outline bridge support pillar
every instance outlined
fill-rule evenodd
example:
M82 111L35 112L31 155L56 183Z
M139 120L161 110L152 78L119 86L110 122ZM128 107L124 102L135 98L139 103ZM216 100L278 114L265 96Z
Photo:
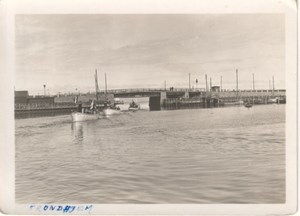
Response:
M150 96L149 99L149 105L150 111L156 111L161 110L160 101L160 96Z
M166 92L160 92L160 96L150 96L149 99L149 105L150 111L154 111L161 110L162 107L165 99L167 99L167 95Z
M167 96L166 92L160 92L160 106L162 107L165 99L167 99Z

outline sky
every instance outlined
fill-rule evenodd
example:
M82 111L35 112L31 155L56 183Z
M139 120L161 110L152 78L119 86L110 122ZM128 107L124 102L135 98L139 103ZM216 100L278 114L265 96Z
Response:
M107 74L108 89L139 88L164 88L166 82L167 88L172 87L187 88L189 84L189 73L191 77L191 86L205 88L205 74L212 79L212 85L220 85L221 75L223 89L234 89L236 85L236 68L239 73L239 89L252 89L252 74L254 74L256 89L269 89L269 83L274 75L275 89L285 89L285 41L284 14L161 14L125 15L103 14L92 15L17 15L15 25L16 80L15 85L15 90L29 90L29 94L43 94L43 85L46 85L47 93L52 94L80 91L81 92L95 91L94 80L95 69L97 68L100 90L104 90L104 73Z

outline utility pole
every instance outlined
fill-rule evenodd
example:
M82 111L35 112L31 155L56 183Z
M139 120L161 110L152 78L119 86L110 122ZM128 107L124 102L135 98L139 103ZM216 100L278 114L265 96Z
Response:
M189 91L191 87L190 78L190 72L189 74Z
M220 88L220 92L222 89L222 77L221 75Z
M107 82L106 71L105 74L105 96L107 99Z
M212 94L212 80L210 76L210 98Z
M207 74L205 74L206 86L206 94L208 90L207 75Z
M236 69L236 85L237 97L238 99L238 69Z
M269 79L269 90L271 90L271 86L270 81Z
M46 95L46 85L45 84L43 85L44 89L44 98Z
M274 76L272 76L273 87L272 91L273 97L274 95L274 89L275 91L274 84Z
M252 74L253 76L253 90L255 90L255 86L254 77L254 73Z

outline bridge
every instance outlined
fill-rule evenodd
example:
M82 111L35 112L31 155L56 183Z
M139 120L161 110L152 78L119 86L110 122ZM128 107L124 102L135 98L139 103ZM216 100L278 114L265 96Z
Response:
M165 109L175 109L185 107L191 108L192 107L206 107L221 106L225 104L234 104L241 101L250 101L254 104L264 104L272 102L285 103L286 99L286 89L266 90L267 89L248 90L239 90L239 91L223 89L221 90L212 88L212 91L207 91L203 88L190 88L192 89L184 88L171 88L167 89L163 88L134 88L132 89L113 89L111 90L98 92L98 101L103 103L108 100L112 101L117 98L149 97L149 104L150 110L160 110L162 106ZM24 102L15 102L15 114L27 112L59 112L64 111L69 112L76 108L74 101L75 96L86 106L90 106L91 101L96 99L95 91L94 93L78 94L74 94L59 95L51 97L51 101L45 101L48 97L42 97L26 96Z
M199 96L203 97L226 98L247 97L275 97L279 96L282 97L286 95L286 90L284 89L269 90L265 89L249 90L238 90L240 91L224 89L215 91L206 91L205 88L167 88L169 89L163 88L134 88L132 89L115 89L104 91L100 91L99 94L112 94L116 98L144 97L160 96L162 92L166 92L166 97L171 98L188 97L190 98Z
M114 95L114 97L126 98L127 97L141 97L160 96L161 91L162 92L167 92L167 96L170 97L180 97L186 93L184 92L195 92L193 93L205 92L205 89L201 88L194 89L182 88L167 88L169 89L163 88L134 88L132 89L116 89L104 91L100 91L100 94L105 94L105 93Z

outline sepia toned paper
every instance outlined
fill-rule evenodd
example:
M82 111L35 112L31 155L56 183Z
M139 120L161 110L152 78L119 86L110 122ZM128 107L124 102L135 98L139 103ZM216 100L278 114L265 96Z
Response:
M1 121L1 212L12 214L227 214L290 214L296 211L296 149L297 144L296 121L296 64L296 7L294 1L277 2L273 1L189 1L133 1L69 1L37 2L1 1L1 48L1 99L4 105Z

